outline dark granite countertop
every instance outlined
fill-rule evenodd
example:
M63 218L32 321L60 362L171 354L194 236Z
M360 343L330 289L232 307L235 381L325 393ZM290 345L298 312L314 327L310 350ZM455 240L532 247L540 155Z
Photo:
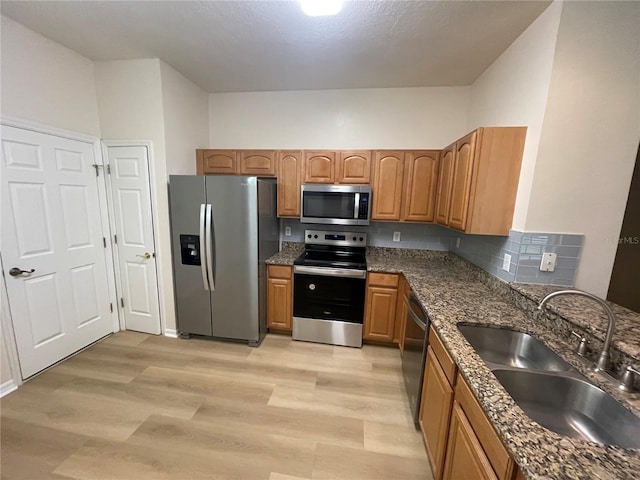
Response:
M282 250L266 260L266 264L281 265L293 265L294 260L303 252L304 248L304 243L284 242L282 244Z
M597 374L590 371L584 361L573 352L574 342L571 338L572 323L603 338L602 328L606 328L606 320L594 325L593 315L599 307L591 303L580 304L552 302L552 311L544 313L536 311L537 303L544 295L559 288L534 285L507 285L457 256L444 252L368 247L367 257L368 271L403 273L430 316L434 327L503 441L527 479L570 479L581 480L604 479L636 479L640 477L640 451L605 446L561 436L546 429L525 415L457 329L457 323L478 324L507 327L528 333L541 340L593 382L615 397L640 417L640 395L623 394ZM620 316L618 337L614 343L628 354L624 361L640 364L636 348L640 343L639 320L635 313L615 307L614 311ZM270 259L266 263L291 265L302 249L302 244L287 244L287 248ZM570 323L553 313L570 318Z

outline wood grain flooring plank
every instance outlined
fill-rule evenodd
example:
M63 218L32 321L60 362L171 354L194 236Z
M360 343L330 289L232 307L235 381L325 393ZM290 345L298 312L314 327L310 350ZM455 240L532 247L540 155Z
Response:
M262 472L246 471L243 477L238 476L238 467L229 469L226 464L219 464L217 457L198 451L188 452L176 451L172 445L157 442L153 447L129 443L91 439L55 469L54 473L78 480L94 480L98 479L119 480L262 480L269 479Z
M311 480L310 477L305 478L301 477L297 477L283 474L276 472L271 472L271 473L268 480Z
M182 354L211 357L220 356L233 356L242 358L246 358L255 348L249 347L246 343L228 342L218 340L199 338L179 339L156 336L148 336L143 342L138 345L140 348L178 353Z
M250 407L255 404L266 404L271 396L276 385L262 382L254 383L223 376L150 366L131 383L152 386L170 391L173 390L206 396L210 398L225 398Z
M133 331L124 330L116 333L104 339L101 343L133 347L138 345L149 338L151 338L149 334Z
M194 416L192 420L206 422L233 427L239 430L258 432L262 434L270 433L317 442L321 442L360 448L364 447L364 429L363 420L341 417L303 410L263 405L256 405L249 409L245 406L234 401L223 398L207 400Z
M1 425L0 444L0 462L2 474L2 478L9 478L19 480L28 480L49 478L53 477L52 471L87 441L88 437L31 424L15 419L3 417Z
M144 365L129 364L126 360L122 360L117 357L106 358L95 358L90 355L91 348L87 350L66 360L58 365L54 366L56 373L64 373L78 377L97 378L115 382L128 383L146 368Z
M153 415L149 417L127 441L126 444L146 445L150 447L159 443L171 445L174 450L189 454L197 452L217 458L216 464L221 468L220 472L227 473L235 469L239 478L243 478L244 472L257 473L267 476L274 470L290 475L306 477L310 477L316 446L316 442L302 440L272 433L264 433L249 429L242 429L232 426L194 420L182 421L173 418Z
M409 427L414 424L407 403L401 403L395 400L381 399L370 396L364 396L314 389L297 389L284 386L276 386L267 405L306 410L344 417L392 423Z
M324 444L318 444L312 474L312 480L433 480L425 455L423 460L400 457L357 449L347 448Z
M113 401L96 398L89 399L75 395L66 395L55 392L48 395L42 395L37 391L33 390L23 391L19 389L20 395L11 396L2 400L2 419L8 418L67 432L94 437L118 440L124 440L129 437L148 416L150 408L144 406L130 406L123 408Z
M389 454L401 457L414 458L422 460L426 458L425 449L423 444L422 435L418 429L384 423L369 421L364 421L364 449L368 451Z
M392 379L372 378L372 376L364 376L344 369L342 372L319 372L317 376L316 387L317 389L362 396L371 396L377 398L381 398L397 400L401 402L406 398L406 392L403 382L396 378Z
M192 417L204 402L205 396L132 383L124 384L116 384L97 379L78 378L55 390L57 395L65 395L70 398L76 397L80 398L84 397L86 402L90 402L97 398L118 404L122 409L139 408L146 408L150 414L158 414L187 419Z

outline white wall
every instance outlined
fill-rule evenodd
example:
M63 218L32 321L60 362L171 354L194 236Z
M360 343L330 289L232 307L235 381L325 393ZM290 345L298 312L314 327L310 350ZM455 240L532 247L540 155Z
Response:
M160 289L160 306L165 328L175 329L175 316L172 275L171 250L167 182L167 168L165 144L165 135L160 68L160 61L156 59L141 59L120 61L96 62L95 66L97 95L102 136L103 140L151 140L153 147L151 163L155 180L153 193L155 202L154 218L156 226L156 251Z
M640 3L636 2L564 2L547 104L526 223L526 231L567 232L584 233L586 238L576 280L576 287L587 290L602 297L606 296L640 136Z
M264 148L291 149L334 148L338 149L359 148L400 148L404 149L441 148L467 132L467 113L470 87L431 87L427 88L398 88L232 93L210 94L210 148Z
M209 119L208 94L166 63L160 61L160 68L165 139L165 150L167 166L167 174L195 174L195 148L207 148L209 143Z
M100 133L96 97L93 62L69 49L49 40L6 17L1 16L1 110L2 114L33 121L63 129L88 134L98 137Z
M562 7L562 3L553 3L527 29L472 85L470 98L468 131L483 126L528 126L522 162L521 172L513 220L513 229L524 230L544 116Z

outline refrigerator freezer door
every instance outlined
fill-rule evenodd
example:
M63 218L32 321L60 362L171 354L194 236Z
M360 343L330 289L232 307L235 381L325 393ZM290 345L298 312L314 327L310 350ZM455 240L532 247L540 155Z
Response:
M256 177L232 176L206 176L206 203L211 205L212 212L210 225L211 251L211 271L215 284L215 289L210 292L213 324L212 336L255 342L259 342L258 267L257 182Z
M203 177L193 176L170 176L169 190L174 279L177 322L178 332L212 336L210 293L206 285L206 272L203 276L203 268L206 260L201 237L205 227L201 223L201 206L206 203L205 194L205 182ZM186 235L193 238L193 247L186 247L195 249L197 244L200 255L200 265L195 262L182 262L181 242L180 235Z

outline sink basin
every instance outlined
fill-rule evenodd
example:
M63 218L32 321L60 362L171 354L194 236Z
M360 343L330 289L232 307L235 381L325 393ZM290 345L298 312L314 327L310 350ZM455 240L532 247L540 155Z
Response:
M458 329L485 362L489 364L495 364L525 369L561 372L572 370L571 366L541 342L527 334L506 329L469 325L458 325Z
M584 381L574 378L527 371L495 369L493 373L522 410L532 419L548 429L565 436L625 448L640 448L640 420L604 391Z

